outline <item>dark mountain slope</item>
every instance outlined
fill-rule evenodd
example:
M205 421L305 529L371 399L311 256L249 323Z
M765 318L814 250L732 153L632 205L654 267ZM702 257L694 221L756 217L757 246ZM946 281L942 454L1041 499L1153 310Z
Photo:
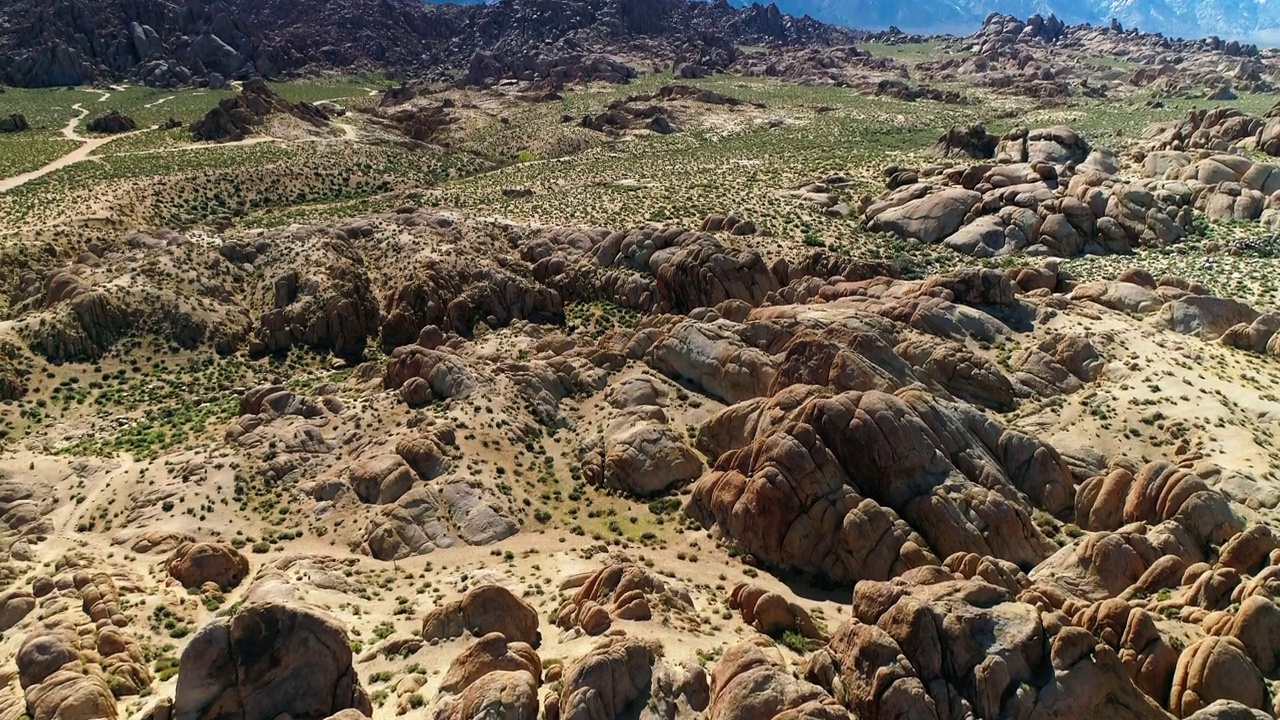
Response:
M705 43L725 48L740 44L822 45L849 41L845 32L808 18L789 18L772 5L735 8L722 0L712 3L684 0L508 0L490 5L425 5L415 0L185 0L11 0L0 6L0 82L22 86L46 86L129 79L159 86L260 76L271 78L313 70L378 69L395 72L436 73L464 69L477 51L514 55L606 52L621 44L653 48L661 58Z

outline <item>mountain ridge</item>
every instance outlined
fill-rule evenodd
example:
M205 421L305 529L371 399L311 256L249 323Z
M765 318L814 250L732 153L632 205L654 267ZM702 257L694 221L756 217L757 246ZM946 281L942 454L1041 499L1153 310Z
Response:
M929 4L927 23L923 21L920 4L904 0L778 0L777 5L782 12L798 16L806 14L820 21L865 30L878 30L896 26L908 32L967 34L976 30L991 12L1028 18L1031 14L1054 15L1068 24L1108 25L1114 18L1125 27L1177 37L1196 38L1214 35L1240 40L1280 42L1280 8L1271 7L1268 0L1070 0L946 0ZM735 6L746 5L742 0L731 0Z
M426 5L416 0L325 0L305 5L292 0L105 0L17 0L0 7L0 84L37 87L129 80L166 87L205 82L213 85L257 76L273 79L321 70L376 70L394 74L448 80L482 54L497 54L497 63L524 63L527 57L572 62L585 55L617 49L630 50L640 58L669 65L686 61L719 67L741 45L848 45L854 34L812 19L787 17L770 4L736 8L721 0L506 0L494 5Z

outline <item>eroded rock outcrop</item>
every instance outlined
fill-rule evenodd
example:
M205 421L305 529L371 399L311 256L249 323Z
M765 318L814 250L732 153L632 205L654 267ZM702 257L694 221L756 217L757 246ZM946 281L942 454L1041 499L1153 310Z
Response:
M1011 561L1029 568L1046 557L1052 547L1030 520L1031 509L1038 505L1058 511L1068 506L1072 482L1065 465L1052 449L1029 437L1006 432L966 406L941 402L926 394L909 390L893 395L875 391L834 395L815 387L794 386L771 398L731 407L709 422L707 432L741 439L724 449L711 471L697 482L686 511L705 526L714 528L766 563L818 572L840 582L888 578L955 552L975 552ZM741 433L716 432L716 426L727 422ZM979 529L971 518L984 517Z
M256 292L263 309L258 320L251 352L264 353L283 352L298 344L331 351L338 355L360 355L368 339L378 334L380 314L370 278L361 253L345 233L337 236L315 235L313 246L305 258L282 259L282 266L269 273ZM315 272L315 267L322 267L324 272ZM298 266L305 261L306 268Z
M559 711L561 720L612 720L640 710L648 701L651 693L655 660L654 649L637 638L615 637L604 641L566 670L559 700Z
M1085 718L1100 712L1116 718L1167 718L1160 706L1134 686L1116 652L1081 628L1061 625L1032 606L1017 601L1007 591L980 581L960 581L942 568L919 568L894 581L861 583L854 594L854 619L837 629L829 646L812 659L808 675L831 688L836 698L862 717L949 717L971 713L977 717L999 717L1009 713L1026 713L1028 717Z
M598 635L608 630L614 620L648 621L657 614L666 616L667 621L691 617L695 607L688 590L628 560L620 559L607 565L584 579L573 596L562 605L557 614L557 624L564 629L581 628L587 635Z
M538 615L534 609L507 589L497 585L484 585L468 591L462 598L430 611L423 619L423 639L430 639L459 637L466 631L479 638L490 633L499 633L508 641L525 643L536 648L539 642Z
M540 681L542 672L541 661L535 651L528 644L521 642L509 642L500 632L492 632L478 639L455 658L440 683L440 692L459 693L492 672L526 672L536 680Z
M199 630L181 655L174 706L175 718L212 718L239 717L265 720L285 714L295 717L323 718L350 707L369 715L373 711L352 664L350 641L344 628L329 615L296 599L297 590L282 572L270 570L260 573L246 592L244 603L232 617L215 619Z
M824 634L806 610L780 593L770 591L749 583L743 583L734 587L729 596L729 606L739 611L744 622L770 637L780 637L786 632L796 633L806 638L819 640L825 639Z
M824 689L816 684L793 677L776 657L771 657L769 650L748 641L729 646L711 673L711 689L708 716L711 720L773 720L777 718L801 718L815 720L848 720L854 716Z
M191 125L191 133L198 141L231 142L239 141L250 135L272 115L279 114L289 116L318 128L328 126L328 116L321 110L308 102L293 103L277 95L261 78L247 81L239 95L222 101L199 121Z
M77 637L63 633L51 633L29 637L19 649L16 660L20 683L25 695L25 713L34 719L47 720L90 720L94 718L113 720L118 716L115 700L102 672L81 672L81 656Z
M249 574L249 561L233 547L218 543L184 543L175 550L167 562L167 572L187 589L199 589L207 583L213 583L225 592L237 586Z
M587 469L586 476L590 482L642 498L661 494L676 486L697 479L704 470L703 462L674 429L664 423L652 422L641 422L607 434L603 440L603 446L584 459L583 464Z
M1232 700L1252 709L1262 707L1268 693L1264 680L1247 655L1241 641L1228 637L1207 637L1184 649L1178 661L1169 702L1170 710L1179 716L1184 717L1201 710L1218 700Z

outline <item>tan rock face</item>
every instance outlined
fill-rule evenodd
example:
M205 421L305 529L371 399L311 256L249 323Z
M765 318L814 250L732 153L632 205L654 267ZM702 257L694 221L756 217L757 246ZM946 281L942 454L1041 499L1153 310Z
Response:
M441 720L472 720L476 718L490 718L494 720L534 720L539 717L538 680L526 670L495 670L477 679L469 685L457 696L443 700L437 707L435 717Z
M1241 604L1227 631L1227 635L1239 641L1246 653L1260 672L1267 677L1272 677L1280 666L1280 608L1273 601L1260 596L1252 596L1245 599Z
M20 685L25 695L25 712L34 720L90 720L101 718L112 720L117 717L116 701L108 685L108 677L99 664L85 664L86 656L78 646L79 638L65 630L46 630L31 635L24 641L18 652L16 660ZM149 685L149 676L142 679Z
M352 487L361 500L368 503L383 504L393 503L411 489L416 479L408 463L398 455L392 455L365 461L351 469L349 478Z
M231 546L218 543L184 543L175 550L167 562L167 569L170 575L185 587L198 589L206 583L213 583L226 592L236 587L249 573L249 563L247 558Z
M20 683L24 689L41 683L64 666L79 659L75 638L62 633L50 633L29 637L18 650L17 661Z
M642 422L619 428L603 438L603 445L584 459L584 474L589 482L641 498L659 495L681 484L696 479L703 471L704 465L697 453L687 445L677 432L663 422Z
M402 389L411 380L416 378L427 383L431 394L425 395L411 390L406 396L406 401L412 396L421 398L424 402L411 402L412 405L421 405L433 398L445 399L473 392L477 386L476 380L462 362L450 353L442 350L430 350L421 346L412 344L396 348L387 363L383 385L389 389Z
M540 681L542 672L541 661L537 654L528 644L521 642L509 642L501 633L493 632L479 639L456 657L441 681L440 688L441 692L460 693L489 673L522 671L532 676L536 681Z
M959 580L942 568L920 568L890 582L862 582L855 591L853 618L836 631L829 645L810 661L809 676L829 686L839 700L861 717L951 717L962 710L978 717L1001 717L1013 712L1028 713L1028 717L1085 718L1099 712L1123 718L1166 718L1162 709L1135 686L1118 655L1083 628L1063 625L1003 590L980 581Z
M1159 547L1143 533L1130 530L1102 532L1090 534L1046 560L1029 574L1032 581L1059 587L1069 595L1090 601L1098 601L1119 595L1131 586L1147 584L1153 587L1172 581L1174 586L1181 584L1181 575L1173 582L1166 566L1162 580L1147 576L1166 555L1173 554L1182 567L1203 557L1192 539L1184 535L1177 537L1165 548Z
M960 188L954 188L911 199L909 195L903 196L902 192L886 201L884 207L873 206L867 213L869 229L879 232L889 232L926 243L935 243L955 233L963 225L965 217L981 199L981 194ZM913 192L913 186L904 192Z
M734 587L729 596L729 606L740 611L743 621L765 634L774 637L781 637L784 632L795 632L806 638L817 639L825 639L824 635L807 611L782 595L748 583L744 583Z
M893 638L875 625L849 624L837 630L823 662L829 663L836 673L831 679L833 690L844 705L852 707L857 716L881 717L910 716L928 717L937 715L936 703L927 693L912 664L904 655Z
M982 580L990 584L1016 594L1026 587L1029 583L1027 576L1013 563L972 553L957 553L948 557L943 563L944 567L962 578Z
M626 713L638 711L648 699L655 661L654 650L639 639L616 637L604 641L575 663L565 672L559 706L560 720L591 720L620 718Z
M1175 332L1199 336L1208 339L1219 338L1234 326L1242 323L1247 325L1257 319L1260 313L1249 306L1234 299L1199 295L1191 295L1166 304L1161 311L1160 320Z
M678 621L697 622L693 615L695 608L688 590L662 578L630 560L618 559L609 563L583 580L573 596L562 605L556 616L557 625L565 629L579 627L589 635L598 635L609 629L614 619L644 621L652 619L657 612L663 615L664 622Z
M325 717L348 708L371 714L371 707L352 664L350 641L344 628L326 614L289 598L287 583L270 574L257 580L248 592L245 603L232 618L219 618L204 626L189 642L180 659L174 713L177 718L258 718L265 720L286 714L296 717Z
M497 585L484 585L468 591L462 598L430 611L423 619L423 638L427 640L459 637L466 631L477 637L500 632L508 641L524 643L535 647L539 644L538 615L534 609L507 589Z
M314 488L317 499L331 500L341 494L348 484L361 502L378 506L366 516L363 525L347 544L354 550L381 560L397 560L460 544L485 545L510 537L518 531L519 525L495 488L464 473L453 471L457 454L455 429L446 422L418 428L415 432L401 436L394 444L394 454L378 452L356 463L347 471L345 481L331 480Z
M775 718L807 718L827 720L847 720L853 716L822 688L815 684L794 678L765 650L750 642L741 642L728 648L712 672L708 716L712 720L771 720Z
M761 395L768 386L775 372L774 361L766 354L750 346L726 329L695 322L684 322L670 330L646 353L646 362L657 371L674 378L684 378L712 396L727 402L737 402Z
M1090 479L1079 488L1076 498L1076 518L1082 528L1093 530L1116 530L1126 523L1141 522L1156 524L1166 520L1173 520L1186 529L1200 545L1225 542L1242 530L1243 522L1221 493L1210 488L1204 480L1190 471L1164 462L1155 462L1143 466L1136 475L1120 468L1107 475Z
M1160 634L1153 615L1145 610L1133 608L1121 600L1113 599L1098 603L1077 614L1073 622L1090 633L1117 653L1137 687L1150 697L1159 700L1168 697L1178 654Z
M975 552L1031 567L1049 554L1050 545L1030 521L1031 508L994 491L998 487L1015 489L1054 507L1070 496L1070 473L1054 451L1029 437L1006 433L968 406L940 402L923 393L908 390L895 395L873 392L832 395L796 386L765 401L733 406L711 420L705 432L718 437L734 437L734 432L717 431L717 425L743 429L738 450L731 447L696 485L686 511L706 526L718 528L766 563L821 572L834 580L883 579L956 552ZM968 519L970 513L983 518L981 530Z
M694 451L686 445L673 429L665 426L648 425L638 427L609 439L606 446L604 485L627 490L642 497L662 492L679 483L695 479L703 471L703 463Z
M345 709L333 714L324 720L367 720L368 716L364 713L355 709Z
M1246 653L1244 645L1237 639L1229 637L1207 637L1186 648L1178 659L1168 706L1176 716L1184 717L1202 709L1217 700L1233 700L1252 708L1262 707L1267 694L1263 678Z
M0 716L8 718L20 718L26 711L26 702L22 692L15 680L11 679L3 685L0 685Z
M29 588L14 588L0 594L0 632L6 631L15 626L36 607L36 600Z
M40 683L27 689L26 696L27 707L33 720L113 720L118 716L115 699L100 676L87 676L73 669L63 669L55 672Z

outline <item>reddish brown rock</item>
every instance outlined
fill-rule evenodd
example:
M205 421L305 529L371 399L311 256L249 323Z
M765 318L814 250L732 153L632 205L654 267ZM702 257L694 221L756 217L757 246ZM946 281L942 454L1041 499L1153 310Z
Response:
M1153 616L1145 610L1133 608L1121 600L1113 599L1095 604L1075 616L1074 622L1111 647L1119 656L1134 682L1144 693L1153 698L1168 697L1178 656L1177 652L1159 633Z
M826 638L808 612L803 608L779 594L749 583L743 583L734 587L729 596L729 607L740 611L743 621L766 635L779 638L786 632L797 633L805 638L821 640Z
M294 717L325 717L350 707L369 715L373 710L354 670L350 641L344 628L327 614L293 599L297 592L281 572L274 571L259 577L246 593L245 602L232 617L221 617L207 624L193 637L181 655L173 713L180 718L238 717L273 718L285 713Z
M458 695L441 700L437 706L435 717L441 720L472 720L476 718L486 718L490 720L537 720L539 707L537 694L538 686L536 678L527 671L519 670L513 671L497 670L484 675L469 685Z
M609 628L613 619L642 621L651 619L655 611L673 614L691 615L695 607L687 590L628 560L623 559L611 562L587 577L574 595L559 610L556 617L557 624L563 628L581 627L590 635L600 634Z
M1126 523L1141 522L1155 524L1165 520L1176 520L1201 544L1224 542L1242 530L1243 523L1222 494L1210 488L1204 480L1190 471L1162 462L1154 462L1146 465L1135 475L1124 469L1113 470L1109 475L1094 477L1080 486L1076 499L1076 523L1087 530L1116 530Z
M528 673L540 682L542 669L540 657L528 644L520 642L510 642L500 633L494 632L481 637L455 657L440 684L440 691L450 693L459 693L489 673L498 671L509 672L522 671Z
M213 582L225 592L235 588L249 573L249 561L233 547L218 543L185 543L176 549L167 562L168 573L188 589L197 589L206 583Z
M750 642L741 642L728 648L712 670L708 720L773 720L778 717L796 720L851 720L853 716L821 687L792 677L780 663L770 657L765 650Z
M539 644L538 615L534 609L507 589L497 585L482 585L468 591L462 598L432 610L423 619L422 637L426 640L460 637L466 631L479 638L492 633L500 633L510 642L522 642L534 647Z
M1253 663L1264 675L1271 677L1280 667L1280 609L1275 602L1259 596L1252 596L1244 600L1226 630L1228 635L1238 640Z
M1050 545L1030 520L1031 507L1009 500L1021 491L1053 507L1066 504L1072 482L1069 471L1056 453L1032 438L1005 432L968 406L940 402L927 393L907 389L896 395L850 392L832 396L797 386L766 400L729 408L712 419L702 432L709 438L738 438L696 484L686 512L699 521L734 538L744 550L771 565L818 571L837 581L887 578L915 566L937 563L937 556L966 551L1004 559L1030 567L1048 555ZM980 530L968 517L982 517ZM1002 495L998 486L1014 492Z
M1267 697L1267 690L1260 672L1249 658L1242 643L1233 637L1206 637L1187 647L1178 659L1169 701L1170 710L1180 717L1185 717L1220 699L1233 700L1252 708L1262 708Z
M618 718L631 711L638 712L648 700L650 684L653 676L655 659L654 650L639 639L616 637L606 640L576 662L565 672L559 705L560 720L589 720Z

